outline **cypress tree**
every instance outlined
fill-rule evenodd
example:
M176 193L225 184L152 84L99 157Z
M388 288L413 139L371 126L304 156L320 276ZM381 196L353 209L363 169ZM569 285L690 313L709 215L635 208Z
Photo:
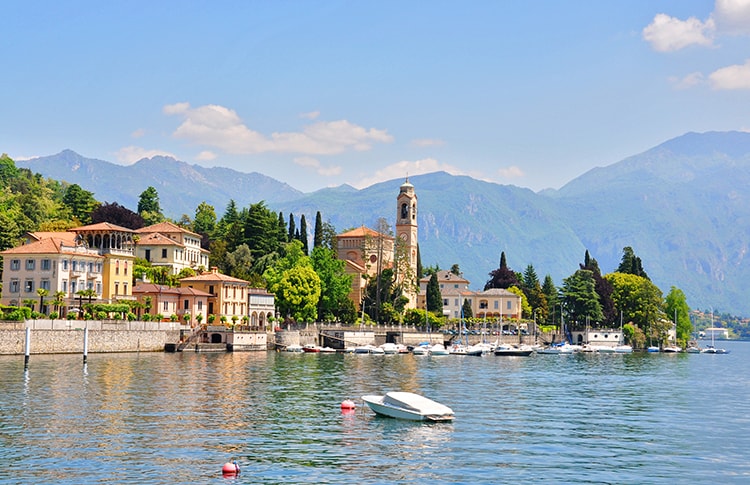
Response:
M303 245L303 251L305 255L309 254L307 227L306 219L303 213L300 218L300 240Z
M288 242L290 242L296 238L296 227L293 213L290 213L289 216L288 236L287 238Z
M314 237L313 248L317 248L322 246L323 240L323 226L322 219L320 211L317 211L316 215L314 231Z

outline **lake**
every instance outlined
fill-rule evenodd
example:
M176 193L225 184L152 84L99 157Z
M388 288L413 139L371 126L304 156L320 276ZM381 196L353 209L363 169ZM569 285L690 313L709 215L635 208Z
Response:
M85 366L81 355L32 355L25 371L22 356L0 356L0 483L84 484L89 483L199 484L214 483L361 483L566 483L749 483L750 475L750 342L719 342L732 352L727 355L687 354L591 354L502 357L265 353L190 353L90 354ZM417 392L452 407L456 415L454 423L424 424L377 417L359 399L363 394L380 394L392 390ZM232 479L222 477L221 466L234 458L242 465L242 474ZM349 397L357 402L356 412L343 415L339 404Z

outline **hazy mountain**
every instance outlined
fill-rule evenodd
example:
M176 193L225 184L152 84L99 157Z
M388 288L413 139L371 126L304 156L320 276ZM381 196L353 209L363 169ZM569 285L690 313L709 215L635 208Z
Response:
M673 285L685 291L690 306L750 315L750 290L741 285L750 281L750 266L747 261L750 220L750 134L737 132L687 134L610 166L593 169L559 189L539 192L440 173L410 177L418 197L419 240L423 264L446 268L457 262L474 288L482 288L490 271L498 266L501 251L505 251L510 268L521 272L532 263L540 279L549 273L558 286L577 269L587 248L606 274L618 266L624 246L632 246L650 277L666 294ZM380 216L393 225L396 214L396 197L403 179L381 183L359 191L347 185L304 194L261 174L245 174L222 168L207 169L166 158L147 159L127 167L81 157L69 151L56 155L18 163L46 176L75 183L95 192L96 199L117 202L135 209L139 194L149 185L155 186L167 216L193 215L195 207L204 199L215 207L219 217L231 197L241 207L265 199L272 210L306 216L311 232L317 210L340 231L362 225L373 227Z
M135 211L141 193L149 186L156 187L163 212L170 217L179 218L183 213L193 217L198 203L205 201L213 206L220 215L230 199L234 199L239 208L263 200L270 203L283 201L300 197L303 193L273 178L257 173L244 173L221 167L207 168L178 161L170 157L156 157L143 159L130 166L117 165L106 161L86 158L68 149L55 155L15 162L18 167L26 167L47 177L76 184L92 192L97 200L118 203Z

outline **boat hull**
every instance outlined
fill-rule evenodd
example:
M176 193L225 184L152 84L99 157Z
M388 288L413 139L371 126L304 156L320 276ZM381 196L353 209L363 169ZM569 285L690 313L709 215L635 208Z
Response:
M363 401L378 415L393 418L414 421L426 421L430 422L447 421L453 420L454 416L453 411L449 408L441 404L418 395L410 393L389 393L384 396L368 395L362 396ZM405 399L412 401L411 405L407 402L399 403L395 396L400 396Z

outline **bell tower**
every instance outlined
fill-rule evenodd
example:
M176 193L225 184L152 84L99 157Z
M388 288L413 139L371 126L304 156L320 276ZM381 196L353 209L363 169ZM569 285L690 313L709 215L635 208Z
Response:
M404 287L412 289L404 295L410 298L406 308L416 308L416 300L417 290L415 290L417 281L417 252L418 236L417 213L417 197L413 186L407 178L401 186L397 200L396 230L398 250L403 255L404 261L400 268L399 277L400 281L404 283Z

